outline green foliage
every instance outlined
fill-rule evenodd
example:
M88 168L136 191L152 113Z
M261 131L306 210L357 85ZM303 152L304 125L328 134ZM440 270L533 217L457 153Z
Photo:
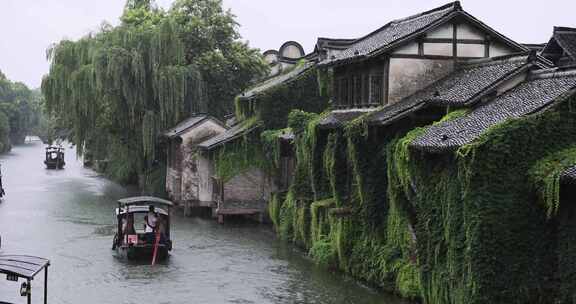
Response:
M322 237L315 241L309 251L309 254L316 263L321 266L328 267L334 267L336 264L336 260L337 256L335 247L331 238L326 237Z
M560 172L575 163L574 152L576 117L566 102L556 108L540 115L510 120L489 129L479 139L456 152L438 155L409 152L408 170L394 170L397 180L408 180L411 187L400 187L396 194L400 206L414 217L406 216L414 226L417 248L423 300L428 303L572 303L576 269L572 250L566 243L573 241L573 225L567 220L575 211L562 204L564 195L559 179ZM402 151L398 163L402 164L406 153Z
M275 173L279 169L280 165L281 152L280 150L281 146L280 136L293 133L289 127L284 129L276 130L268 130L264 131L260 134L263 151L270 163L270 168L274 170Z
M532 182L539 190L542 200L546 207L548 217L556 215L560 207L561 177L562 173L567 169L575 165L576 165L576 148L571 147L566 149L556 152L538 161L533 167L530 173L533 181Z
M236 104L236 111L238 119L245 119L255 116L264 123L265 129L276 129L285 127L286 125L291 126L288 122L290 113L294 110L299 110L314 113L319 113L326 109L328 105L328 97L320 95L317 69L314 67L310 67L294 79L265 90L248 99L237 99Z
M193 1L181 0L175 2L168 12L161 10L151 0L128 0L122 19L122 24L115 27L104 25L100 30L77 41L62 41L52 47L47 53L51 64L50 73L43 79L42 90L46 99L46 109L59 127L71 130L71 141L77 144L81 152L88 152L91 157L100 160L109 159L112 165L108 174L124 180L139 180L142 187L146 181L151 179L158 162L163 162L164 155L158 149L158 135L193 113L205 112L219 116L229 113L232 107L231 101L234 94L248 85L252 78L261 76L267 69L257 51L238 41L236 24L230 12L223 12L220 1L208 0ZM124 149L131 152L130 162L120 164L124 155L112 152ZM111 147L120 144L124 147Z
M35 135L37 128L42 117L42 113L40 108L42 101L41 96L35 91L30 89L22 83L11 81L0 71L0 153L10 150L12 144L18 144L24 142L26 135Z
M218 177L224 181L227 181L236 176L254 168L262 169L266 172L270 172L272 161L266 158L259 136L259 122L253 119L245 122L245 128L249 129L253 127L252 131L246 133L241 137L224 145L215 152L215 170Z

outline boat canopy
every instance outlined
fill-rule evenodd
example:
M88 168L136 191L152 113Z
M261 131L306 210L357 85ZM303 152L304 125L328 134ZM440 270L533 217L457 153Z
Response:
M46 269L50 264L50 260L42 258L33 256L21 255L0 255L0 273L5 274L11 275L15 275L20 278L24 278L28 280L32 280L41 270Z
M120 199L119 198L118 203L124 206L149 205L152 204L164 205L165 206L172 207L173 203L170 201L163 199L155 197L149 196L138 196L136 197L132 197Z
M144 205L140 205L130 206L127 205L126 207L116 208L116 215L123 215L127 213L145 213L149 212L149 207ZM161 208L155 208L155 212L156 212L162 215L169 216L168 212L165 210Z

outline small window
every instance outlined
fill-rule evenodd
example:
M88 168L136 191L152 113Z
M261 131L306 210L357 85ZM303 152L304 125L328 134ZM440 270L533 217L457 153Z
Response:
M378 105L382 103L382 99L383 95L382 93L383 89L383 75L381 74L373 74L371 75L370 76L370 105Z
M349 96L348 78L342 78L341 83L341 92L340 105L344 106L348 104Z
M369 83L369 73L368 75L367 73L362 75L362 104L369 104L369 97L370 93L369 88L370 88Z
M354 105L360 105L363 103L363 99L362 92L363 94L362 85L362 77L361 75L357 75L355 76L354 77Z

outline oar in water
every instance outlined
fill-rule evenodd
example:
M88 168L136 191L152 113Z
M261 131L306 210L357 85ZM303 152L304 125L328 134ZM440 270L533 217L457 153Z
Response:
M159 245L160 239L160 234L158 229L156 232L156 236L154 246L153 253L152 264L150 265L154 266L156 261L157 253Z

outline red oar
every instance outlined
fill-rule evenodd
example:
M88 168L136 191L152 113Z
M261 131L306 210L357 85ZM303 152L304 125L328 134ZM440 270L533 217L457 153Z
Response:
M160 240L160 236L159 229L156 233L156 235L153 252L152 264L150 265L154 266L156 261L157 253L159 245Z

